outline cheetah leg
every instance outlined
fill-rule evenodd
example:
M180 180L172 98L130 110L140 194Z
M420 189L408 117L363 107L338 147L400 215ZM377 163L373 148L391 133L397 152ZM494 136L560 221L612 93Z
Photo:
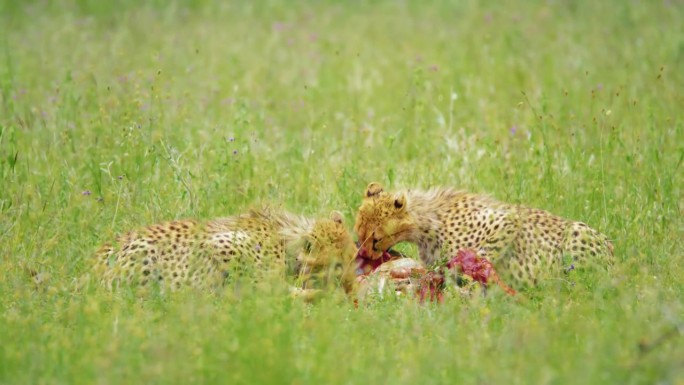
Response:
M510 273L515 264L516 251L515 248L515 242L519 229L519 222L513 218L505 218L499 225L498 230L485 238L480 247L476 250L479 257L485 258L494 266L506 274Z
M493 224L497 230L486 237L478 250L478 255L490 261L500 276L500 282L508 282L514 287L525 287L535 280L537 272L540 268L539 263L541 259L536 250L526 247L523 231L524 220L517 211L513 211Z

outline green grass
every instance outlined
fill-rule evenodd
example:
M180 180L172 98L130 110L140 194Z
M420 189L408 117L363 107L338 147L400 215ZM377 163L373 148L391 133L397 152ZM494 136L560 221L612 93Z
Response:
M684 4L680 1L524 1L508 4L470 0L455 2L301 2L267 1L256 3L129 1L0 1L0 384L222 383L362 384L366 383L589 384L684 383L684 224L681 213L684 208ZM237 213L264 201L307 215L326 216L331 209L342 210L350 228L366 184L372 180L394 187L454 186L537 207L590 224L613 238L619 263L611 273L578 277L578 284L548 283L518 302L492 291L492 296L434 306L390 299L357 309L335 297L311 306L263 291L237 297L188 292L142 300L124 290L113 293L94 287L76 290L96 246L131 227L176 218L210 218ZM28 268L50 277L38 291L27 277Z

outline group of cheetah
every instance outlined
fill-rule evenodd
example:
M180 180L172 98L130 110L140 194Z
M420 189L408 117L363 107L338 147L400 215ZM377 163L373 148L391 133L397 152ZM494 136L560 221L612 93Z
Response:
M399 242L412 242L418 246L420 259L426 264L434 265L464 249L470 249L492 262L499 273L514 287L533 285L541 279L560 274L565 268L612 264L613 246L606 236L582 223L561 218L543 210L503 203L487 196L444 188L387 192L376 182L367 186L354 226L359 248L345 225L343 215L334 210L328 218L313 219L266 208L239 215L202 222L193 220L174 221L150 226L124 234L113 243L106 244L98 250L94 269L101 282L108 287L122 285L158 285L163 288L176 289L186 285L207 288L216 288L233 279L248 277L258 280L267 276L290 280L292 291L342 287L347 294L353 294L356 288L356 256L360 254L376 259Z

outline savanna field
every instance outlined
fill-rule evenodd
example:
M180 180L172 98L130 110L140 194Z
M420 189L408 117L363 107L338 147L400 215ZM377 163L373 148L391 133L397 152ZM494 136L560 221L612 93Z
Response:
M684 3L680 0L575 2L558 0L508 2L455 1L301 2L26 1L0 1L0 384L260 383L315 384L684 384L684 223L681 218L684 207ZM609 270L546 281L512 298L494 288L487 295L425 304L389 296L356 308L341 295L332 294L311 305L264 285L216 293L188 290L140 297L134 290L105 290L88 274L95 249L118 233L143 225L179 218L207 219L236 214L263 203L317 218L340 209L350 230L368 182L379 181L389 188L450 186L544 209L586 223L608 235L614 243L617 264ZM414 246L398 247L415 257Z

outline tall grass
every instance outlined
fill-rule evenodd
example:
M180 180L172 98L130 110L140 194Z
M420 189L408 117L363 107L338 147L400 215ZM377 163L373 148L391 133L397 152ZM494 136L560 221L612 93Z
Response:
M555 1L483 2L262 2L1 1L0 8L0 384L143 383L680 383L684 382L683 174L684 3L679 0L578 2ZM576 284L551 281L517 301L493 291L485 298L449 302L439 306L389 299L357 309L336 297L311 306L266 292L215 295L190 291L141 299L126 290L113 293L80 283L97 245L132 227L175 218L209 218L233 214L264 201L310 216L326 216L331 209L342 210L350 227L367 182L379 181L391 187L455 186L584 221L613 238L619 263L610 274L576 277ZM37 271L44 283L36 289L26 271Z

